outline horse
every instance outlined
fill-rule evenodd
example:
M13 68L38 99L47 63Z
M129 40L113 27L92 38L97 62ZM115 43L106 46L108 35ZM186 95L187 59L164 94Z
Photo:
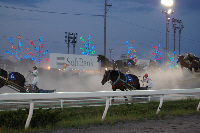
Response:
M102 55L98 55L97 60L97 62L101 61L101 67L113 67L113 65L109 60L109 59Z
M185 54L184 60L189 62L190 63L192 68L194 68L195 73L200 67L200 62L199 58L191 53L186 53L186 56Z
M126 59L128 60L124 62L123 60L118 60L114 61L113 66L113 70L118 70L122 72L123 73L130 72L130 71L135 69L135 66L136 62L135 62L131 59Z
M25 81L26 81L23 75L17 72L9 72L5 70L0 68L0 88L4 87L2 86L7 86L12 84L13 83L16 85L12 85L17 89L20 90L20 93L26 92L25 87L24 89Z
M101 82L103 86L107 81L111 80L109 81L111 81L112 89L114 91L116 91L116 89L120 89L121 91L132 90L138 90L140 89L140 85L139 80L137 76L132 74L126 74L122 73L118 70L109 70L104 72L106 73L103 76L103 78ZM124 97L126 98L126 102L127 101L127 97L125 95Z
M199 58L191 53L186 53L184 57L184 60L188 61L189 59L190 62L195 61L193 60L199 61Z
M177 63L179 63L182 69L184 67L190 69L188 70L192 71L191 63L190 65L189 62L185 60L184 61L185 55L178 55L177 59Z
M193 59L188 54L190 53L185 54L187 55L178 55L177 62L178 63L180 63L181 67L181 68L185 67L189 69L191 72L192 70L193 67L195 72L200 68L200 63L198 59L199 59L199 58L195 56Z

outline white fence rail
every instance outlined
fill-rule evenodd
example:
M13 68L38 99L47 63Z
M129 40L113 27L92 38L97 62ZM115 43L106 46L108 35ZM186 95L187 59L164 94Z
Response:
M0 103L8 101L7 102L15 100L16 101L20 101L18 100L25 101L29 101L30 105L30 108L28 117L25 126L25 130L29 125L33 114L34 104L35 103L38 101L38 102L42 100L60 100L61 102L61 108L63 105L63 100L68 99L73 99L88 98L101 98L105 99L106 103L106 105L102 118L102 122L106 116L108 110L110 105L111 105L111 101L112 97L134 96L146 96L159 95L160 97L160 103L159 105L156 113L158 114L162 106L163 102L163 98L165 95L178 94L183 94L183 95L187 94L191 94L195 95L200 94L200 88L196 88L194 89L180 89L160 90L144 90L124 91L111 91L91 92L66 92L46 93L8 93L0 94L0 101L2 102ZM200 105L200 101L197 107L197 111L199 111Z

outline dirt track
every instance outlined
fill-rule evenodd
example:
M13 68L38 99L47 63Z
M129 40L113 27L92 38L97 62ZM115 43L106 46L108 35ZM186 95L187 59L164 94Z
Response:
M107 125L97 126L92 126L85 128L76 129L76 128L57 129L50 131L46 131L49 133L199 133L200 131L200 115L193 115L191 116L183 116L181 117L177 116L171 117L173 116L168 116L163 119L158 120L154 120L136 121L128 122L128 121L123 123L119 122L112 126Z
M107 125L95 126L89 126L86 128L79 128L81 129L73 128L57 129L49 131L44 132L47 133L157 133L199 133L200 131L200 112L199 115L188 116L176 117L178 116L173 117L169 116L159 120L152 120L138 121L134 121L128 122L130 121L122 122L124 123L119 122L111 126Z

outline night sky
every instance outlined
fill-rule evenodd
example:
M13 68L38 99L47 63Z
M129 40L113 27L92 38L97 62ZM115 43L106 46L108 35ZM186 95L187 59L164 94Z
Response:
M57 1L53 0L0 0L0 56L4 56L8 59L10 55L6 54L6 50L14 51L11 44L7 38L12 38L14 45L17 46L18 42L17 36L20 35L22 44L21 51L26 48L30 49L26 52L24 52L23 57L29 52L35 53L34 47L30 43L30 39L37 47L39 44L39 37L41 37L44 45L43 53L47 48L50 52L43 57L45 58L49 58L49 53L59 53L68 54L67 45L65 42L65 32L69 32L78 33L75 54L81 54L80 47L84 48L84 44L80 39L82 36L87 43L89 33L91 36L91 45L95 45L95 55L104 54L104 10L105 0L61 0ZM130 43L134 39L133 47L136 51L137 59L153 59L152 53L154 52L153 45L157 47L160 42L160 50L163 54L163 58L165 58L166 38L166 15L160 11L167 8L161 4L160 0L144 0L140 1L136 0L107 0L108 4L113 6L108 7L107 16L107 57L110 58L109 48L114 50L111 54L111 58L116 60L119 59L121 54L127 54L128 48L126 44L126 40ZM174 31L172 27L172 18L182 20L184 28L182 29L181 36L181 54L185 54L187 52L192 53L199 57L200 57L199 47L200 45L200 7L199 9L200 1L198 0L176 0L173 9L174 13L170 15L171 19L169 23L169 54L172 55L174 47ZM178 54L179 48L178 46L179 42L179 32L177 29L175 41L176 41L176 54ZM70 54L73 54L73 46L70 44ZM158 62L163 62L162 60Z

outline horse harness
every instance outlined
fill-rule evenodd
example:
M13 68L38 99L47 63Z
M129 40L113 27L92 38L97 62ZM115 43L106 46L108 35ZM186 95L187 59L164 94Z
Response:
M111 80L111 85L115 85L118 81L121 81L125 83L125 85L122 85L126 87L126 91L128 87L129 90L135 90L135 86L134 88L133 86L129 84L127 79L128 79L126 75L124 74L122 75L124 75L126 80L121 79L120 77L120 73L118 70L118 77L115 82L112 82ZM107 79L107 82L110 76L110 72ZM130 87L130 88L129 89L129 87Z
M0 80L1 79L5 81L5 84L3 84L9 87L8 85L13 86L11 87L9 88L13 89L12 87L19 88L19 90L24 90L25 90L27 89L15 83L11 80L8 79L10 78L6 77L0 76ZM7 75L9 73L7 70ZM15 90L18 91L18 90L14 89Z
M11 84L11 81L10 80L15 80L15 77L14 74L12 72L6 71L7 75L6 77L0 76L1 79L3 79L5 81L5 85L10 85ZM0 70L0 74L1 74L1 70ZM9 79L10 79L10 80Z

